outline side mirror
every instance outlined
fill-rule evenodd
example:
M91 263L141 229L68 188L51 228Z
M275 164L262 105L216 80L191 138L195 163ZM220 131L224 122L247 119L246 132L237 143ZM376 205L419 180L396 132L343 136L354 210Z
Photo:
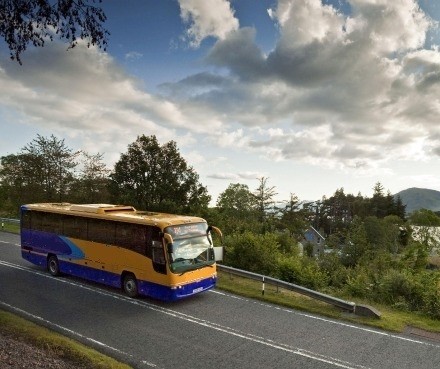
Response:
M173 239L171 235L167 233L164 233L163 236L166 242L167 252L169 253L173 253Z
M223 235L220 229L214 226L209 226L208 228L208 232L210 231L214 231L220 238L222 245L223 243Z

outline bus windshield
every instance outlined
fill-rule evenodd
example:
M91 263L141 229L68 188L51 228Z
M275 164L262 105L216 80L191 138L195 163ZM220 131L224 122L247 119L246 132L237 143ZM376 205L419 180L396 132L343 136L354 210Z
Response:
M211 236L207 230L208 228L206 223L199 223L195 224L189 224L167 227L165 231L173 236L173 244L172 251L170 254L170 270L177 273L200 268L200 267L213 264L215 260L213 249Z

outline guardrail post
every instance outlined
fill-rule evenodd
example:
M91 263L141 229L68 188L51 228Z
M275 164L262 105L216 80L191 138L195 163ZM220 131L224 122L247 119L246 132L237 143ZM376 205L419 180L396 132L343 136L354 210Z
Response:
M265 278L263 275L262 280L262 294L264 297L265 289Z

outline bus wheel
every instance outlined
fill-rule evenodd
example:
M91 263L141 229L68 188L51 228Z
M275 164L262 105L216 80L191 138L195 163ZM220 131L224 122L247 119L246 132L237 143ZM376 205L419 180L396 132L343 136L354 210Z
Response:
M59 263L59 262L56 256L55 255L51 255L48 259L47 266L49 273L54 276L58 276L60 274Z
M130 297L135 298L138 294L138 292L137 281L134 275L130 274L126 274L123 279L123 289L126 294Z

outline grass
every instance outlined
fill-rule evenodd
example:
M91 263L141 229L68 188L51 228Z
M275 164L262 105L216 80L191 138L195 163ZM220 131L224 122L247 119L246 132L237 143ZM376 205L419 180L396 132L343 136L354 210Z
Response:
M374 307L381 312L381 319L360 317L353 314L344 312L333 306L297 293L272 286L266 284L264 296L261 291L262 286L260 282L232 275L226 272L219 272L218 288L239 295L260 300L266 302L275 304L302 311L316 314L342 320L361 324L393 332L402 332L409 326L432 332L440 333L440 320L436 320L420 314L400 311L387 306L375 304ZM348 299L358 304L371 305L371 302L365 301Z
M2 231L19 234L20 229L20 225L18 224L11 223L7 222L3 222L3 226L0 229Z
M131 367L125 364L119 362L69 338L63 336L8 312L0 310L0 325L3 332L16 338L24 341L37 347L47 351L56 353L58 357L68 359L76 364L80 367L90 369L94 368L105 369L130 369Z

